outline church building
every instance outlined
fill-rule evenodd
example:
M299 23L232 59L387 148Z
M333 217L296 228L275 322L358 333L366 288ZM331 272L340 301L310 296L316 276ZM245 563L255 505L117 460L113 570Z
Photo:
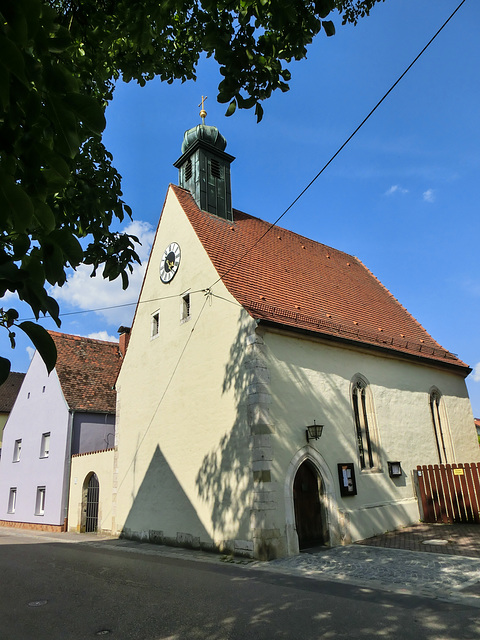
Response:
M413 480L415 465L480 461L480 454L465 379L471 368L436 342L359 259L232 208L230 168L234 158L226 152L226 141L216 128L203 123L185 132L181 156L176 162L180 186L169 185L117 383L117 417L113 488L112 531L129 538L229 552L262 559L286 556L312 546L344 544L418 521L419 513Z

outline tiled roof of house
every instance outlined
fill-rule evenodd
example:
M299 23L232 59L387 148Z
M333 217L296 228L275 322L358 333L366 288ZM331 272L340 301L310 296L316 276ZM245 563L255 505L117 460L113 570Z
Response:
M57 350L57 357L56 370L66 402L71 410L90 412L109 413L115 414L116 394L114 387L116 379L122 360L118 344L79 336L48 331L55 343Z
M26 373L10 372L7 379L0 387L0 412L10 412L15 401Z
M469 371L468 366L434 340L422 326L357 258L276 226L270 229L271 224L235 209L233 223L200 210L189 192L175 185L170 185L228 290L254 318L275 323L286 328L309 331L323 336L371 346L406 355L448 364L464 369L465 376Z

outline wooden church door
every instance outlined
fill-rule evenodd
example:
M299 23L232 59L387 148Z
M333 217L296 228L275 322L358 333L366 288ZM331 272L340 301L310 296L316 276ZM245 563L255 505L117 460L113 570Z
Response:
M293 488L294 503L296 526L300 549L321 545L325 543L324 536L324 530L322 520L322 508L320 498L320 477L309 461L305 461L300 466L295 476Z

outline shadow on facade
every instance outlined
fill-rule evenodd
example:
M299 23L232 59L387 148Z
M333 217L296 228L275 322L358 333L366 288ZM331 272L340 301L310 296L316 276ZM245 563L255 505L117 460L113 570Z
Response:
M318 474L323 512L328 520L326 543L332 545L343 544L419 520L412 493L401 491L408 483L407 468L398 479L389 479L386 464L389 453L382 448L381 425L376 425L377 433L376 455L380 461L379 472L360 473L352 408L349 402L349 381L333 367L330 372L321 371L314 375L315 345L308 340L292 338L298 342L294 349L283 351L281 337L272 347L269 340L269 359L275 359L275 367L270 372L261 333L247 314L242 312L235 340L231 347L220 391L206 379L201 382L214 412L220 396L231 395L236 411L233 421L229 418L216 446L205 452L195 477L195 491L189 496L182 487L181 469L173 470L158 445L135 497L123 530L123 536L168 544L220 550L267 559L298 552L293 499L294 477L303 461L309 460ZM354 463L358 494L341 499L337 463ZM321 439L307 446L304 427L316 418L326 425ZM208 416L202 415L194 428L200 430ZM175 385L171 385L169 393L175 393ZM192 464L187 457L183 465Z
M160 544L183 547L213 549L211 538L198 517L194 506L187 496L159 447L157 446L146 473L140 485L121 533L122 537ZM171 534L173 522L177 535Z

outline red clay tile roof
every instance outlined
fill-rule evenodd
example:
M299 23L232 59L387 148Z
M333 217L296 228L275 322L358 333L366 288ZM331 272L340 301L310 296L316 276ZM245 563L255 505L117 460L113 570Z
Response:
M55 343L57 350L57 357L56 370L66 402L71 410L115 414L116 394L114 387L116 379L122 360L118 344L89 338L49 331Z
M171 186L216 269L229 291L248 312L254 318L297 330L306 330L323 336L371 346L407 355L460 367L466 376L470 370L466 364L439 345L399 302L357 258L276 226L269 230L270 224L248 214L235 210L233 223L200 210L189 192L175 185ZM265 233L264 239L252 246Z
M0 387L0 412L10 412L15 401L26 373L10 372L10 373L7 379Z

